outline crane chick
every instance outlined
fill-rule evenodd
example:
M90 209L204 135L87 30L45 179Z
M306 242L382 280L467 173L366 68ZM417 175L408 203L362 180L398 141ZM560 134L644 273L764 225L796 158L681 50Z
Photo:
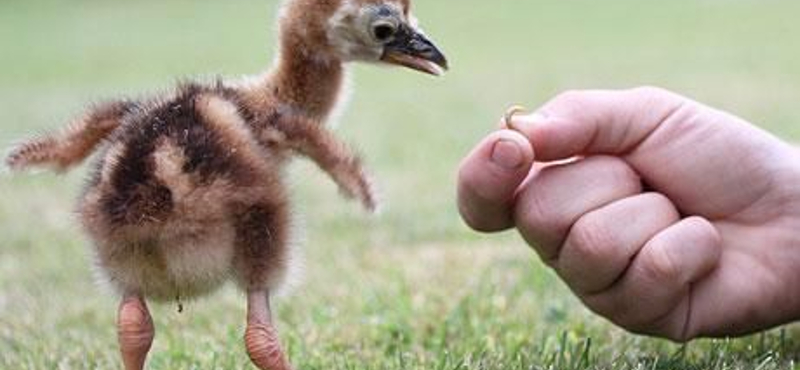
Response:
M161 301L207 294L232 279L247 295L246 349L252 361L260 369L285 370L291 367L279 343L270 308L270 293L275 291L287 267L289 211L283 168L294 153L309 157L336 182L344 195L357 199L369 210L375 209L375 198L359 158L327 129L325 123L340 94L346 63L356 61L399 65L439 76L448 67L444 55L418 30L407 0L286 0L280 18L280 48L274 66L264 74L241 81L219 81L211 84L183 83L173 93L146 101L120 100L96 105L65 129L18 145L5 160L14 171L36 166L65 171L96 151L100 152L78 206L81 223L94 244L98 266L121 297L117 325L119 343L125 370L142 370L155 333L145 300Z

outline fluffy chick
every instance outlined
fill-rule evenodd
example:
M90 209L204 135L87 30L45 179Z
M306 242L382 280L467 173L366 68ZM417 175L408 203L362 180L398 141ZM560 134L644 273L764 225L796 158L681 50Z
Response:
M277 339L270 315L269 294L277 288L287 267L289 211L283 168L294 153L309 157L336 182L344 195L358 199L369 211L375 208L375 197L359 158L327 129L324 123L339 98L346 62L357 61L395 64L438 75L448 66L443 54L418 30L407 0L288 0L280 13L280 50L274 67L264 74L239 81L181 84L173 93L146 101L115 101L97 105L64 130L18 145L5 160L12 170L42 165L63 171L79 163L95 151L100 152L77 209L84 228L94 243L100 269L122 296L118 317L118 334L125 369L142 369L155 333L145 300L167 300L204 295L232 278L248 296L248 316L245 340L249 355L258 368L282 370L290 368Z

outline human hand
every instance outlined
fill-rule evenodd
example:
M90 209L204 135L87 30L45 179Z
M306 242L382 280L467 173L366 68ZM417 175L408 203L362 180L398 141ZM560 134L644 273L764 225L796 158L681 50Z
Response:
M458 182L458 202L463 219L477 231L494 232L514 227L590 309L630 331L684 341L700 336L740 335L800 319L800 151L737 117L658 88L642 88L624 91L581 91L564 93L547 103L534 114L512 118L511 129L502 129L487 136L461 163Z

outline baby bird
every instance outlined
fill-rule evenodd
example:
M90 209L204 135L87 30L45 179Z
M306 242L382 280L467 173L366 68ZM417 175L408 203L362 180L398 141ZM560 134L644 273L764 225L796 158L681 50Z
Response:
M358 61L399 65L436 75L447 69L446 57L420 32L410 11L409 0L287 0L280 15L280 49L274 67L262 75L241 81L220 81L210 84L184 83L171 94L146 101L121 100L96 105L64 130L16 146L5 160L8 167L17 170L43 165L63 172L99 150L91 177L79 201L78 212L82 225L93 242L99 268L122 297L118 313L118 338L125 370L142 370L155 333L146 302L198 297L210 292L232 279L247 295L246 349L253 363L262 370L290 370L271 318L270 295L279 285L287 267L289 210L283 168L294 153L310 158L337 183L344 196L356 198L369 210L375 209L375 199L360 159L324 125L340 94L346 62Z

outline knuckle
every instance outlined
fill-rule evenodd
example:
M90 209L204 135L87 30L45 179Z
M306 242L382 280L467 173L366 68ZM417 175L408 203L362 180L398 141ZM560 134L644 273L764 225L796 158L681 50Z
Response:
M687 101L687 99L676 93L660 87L652 86L641 86L627 91L627 92L640 101L642 105L649 105L654 107L665 106L678 106L682 103Z
M569 248L569 252L573 258L577 259L582 261L581 265L590 265L594 263L602 263L612 257L611 255L620 242L616 235L609 227L608 223L603 220L599 217L595 217L591 215L587 215L579 219L572 227L569 235L565 244L565 248Z
M678 212L671 200L663 194L656 192L648 192L641 195L648 206L648 208L654 211L663 212L670 212L674 213L674 217L678 218L679 216Z
M580 105L584 100L586 92L581 90L567 90L562 92L555 97L551 100L551 104L556 105L572 106L576 105Z
M547 202L543 197L536 195L532 195L518 201L514 211L514 222L518 231L523 238L539 255L546 263L554 262L558 257L563 240L563 234L569 226L563 219L564 215L559 214L556 207L548 207Z
M614 177L631 180L638 180L638 177L631 167L621 159L616 157L605 156L600 158L600 159L605 161L609 171Z
M681 271L679 265L672 254L668 252L668 251L663 244L657 244L648 250L648 257L642 267L644 274L653 281L675 281L681 277Z
M536 191L524 191L520 196L515 209L515 220L520 231L526 234L538 234L537 230L551 230L559 227L558 215L553 212L555 208L551 207L542 192Z
M712 245L718 245L722 243L721 237L712 223L708 220L702 217L696 216L692 216L685 219L684 222L688 223L694 229L696 233L698 238L708 238L709 243Z
M626 186L637 190L641 188L640 179L637 173L623 160L617 157L600 155L586 159L591 164L602 168L601 173L617 181Z

